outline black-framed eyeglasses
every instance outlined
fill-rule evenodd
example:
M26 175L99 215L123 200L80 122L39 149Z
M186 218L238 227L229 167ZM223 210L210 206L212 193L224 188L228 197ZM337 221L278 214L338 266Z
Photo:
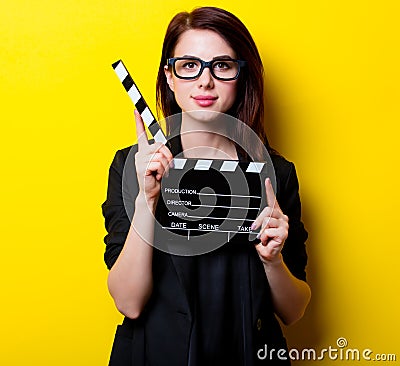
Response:
M237 79L240 73L241 68L246 65L246 61L227 58L218 58L207 62L198 58L190 57L177 57L173 58L168 58L167 61L168 66L172 66L175 76L181 79L190 80L198 79L205 68L209 68L212 76L218 80L228 81Z

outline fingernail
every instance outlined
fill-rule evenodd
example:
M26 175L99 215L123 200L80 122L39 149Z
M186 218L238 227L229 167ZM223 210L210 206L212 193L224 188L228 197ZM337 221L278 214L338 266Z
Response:
M257 223L253 222L250 228L252 230L254 230L256 228L256 224Z
M260 239L261 235L261 232L259 232L256 237L258 239Z

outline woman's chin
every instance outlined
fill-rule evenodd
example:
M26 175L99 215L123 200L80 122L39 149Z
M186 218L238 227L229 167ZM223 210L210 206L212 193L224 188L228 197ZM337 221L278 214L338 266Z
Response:
M217 111L209 109L194 109L196 110L192 110L184 112L183 114L185 117L183 118L187 120L191 120L194 122L203 122L201 123L213 122L217 120L222 118L225 114L218 111Z

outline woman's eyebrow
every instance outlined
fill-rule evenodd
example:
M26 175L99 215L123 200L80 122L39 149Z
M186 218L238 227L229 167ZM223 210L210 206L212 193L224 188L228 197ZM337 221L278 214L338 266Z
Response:
M213 57L213 60L218 59L233 59L233 57L229 55L221 55Z
M233 57L229 55L225 54L224 55L220 55L216 56L213 57L212 60L219 59L233 59ZM185 55L179 57L186 58L190 58L201 59L200 57L192 55L185 54Z
M192 55L184 54L186 55L180 56L178 57L185 58L192 58L199 59L199 57Z

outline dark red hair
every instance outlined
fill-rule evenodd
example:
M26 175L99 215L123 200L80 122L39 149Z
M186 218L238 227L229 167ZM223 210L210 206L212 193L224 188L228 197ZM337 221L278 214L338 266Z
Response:
M271 152L273 151L268 144L264 128L264 86L263 81L264 71L261 59L253 38L243 23L234 15L222 9L214 7L199 7L189 13L185 12L178 13L170 22L165 35L156 86L157 112L160 118L160 112L166 117L182 112L175 99L174 94L168 86L164 71L167 59L174 56L174 50L181 34L190 29L199 29L210 30L221 36L235 52L237 59L248 61L246 67L242 68L238 81L237 97L235 103L227 113L248 125L258 136ZM250 136L246 137L245 130L239 125L233 133L233 141L244 141L245 146L251 145ZM167 121L167 133L171 132L177 126L171 126ZM258 157L257 151L253 153Z

